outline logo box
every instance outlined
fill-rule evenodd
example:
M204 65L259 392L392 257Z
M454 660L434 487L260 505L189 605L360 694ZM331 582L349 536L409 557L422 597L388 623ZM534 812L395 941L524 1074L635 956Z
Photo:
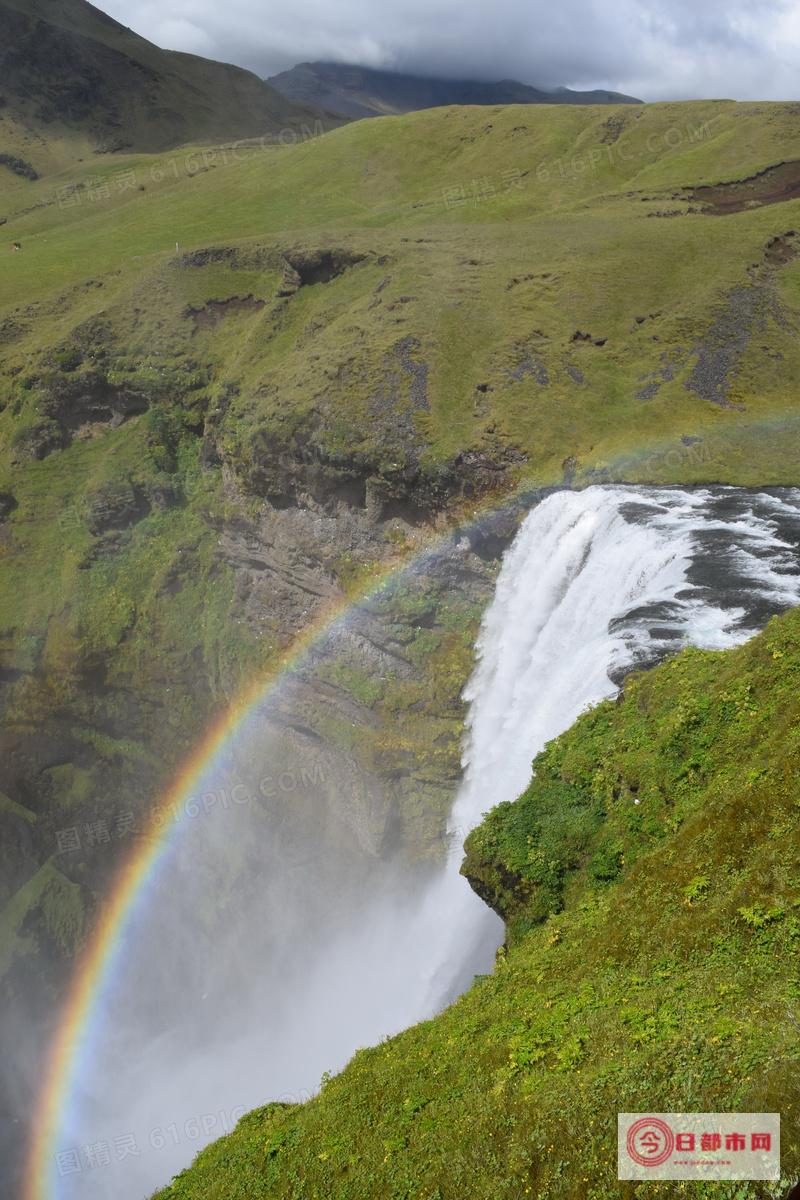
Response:
M780 1115L775 1113L619 1113L618 1118L618 1179L623 1180L780 1180Z

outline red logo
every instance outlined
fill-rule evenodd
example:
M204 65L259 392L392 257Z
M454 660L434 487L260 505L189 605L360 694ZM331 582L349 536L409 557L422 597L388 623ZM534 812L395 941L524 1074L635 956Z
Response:
M671 1128L661 1119L654 1117L644 1117L633 1123L627 1133L626 1145L628 1154L637 1164L647 1167L658 1167L668 1160L674 1149L675 1141Z

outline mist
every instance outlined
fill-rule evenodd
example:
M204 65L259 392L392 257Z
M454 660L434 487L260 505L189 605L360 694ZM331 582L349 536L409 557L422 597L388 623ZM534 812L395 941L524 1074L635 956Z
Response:
M269 743L282 762L281 776L287 785L276 805L244 787L240 771L219 786L218 797L238 793L239 803L224 807L218 801L184 825L177 848L124 949L124 967L105 999L103 1020L95 1029L88 1068L74 1097L73 1119L63 1132L63 1147L102 1147L96 1168L82 1171L65 1195L143 1197L189 1161L200 1145L229 1130L245 1112L268 1101L302 1103L318 1089L323 1072L337 1072L359 1046L371 1044L436 1011L469 983L476 970L489 970L503 928L456 876L457 907L466 906L475 934L473 951L425 953L419 939L435 929L449 938L449 916L439 904L421 911L419 894L430 895L440 869L374 860L334 817L322 770L298 761L293 775L286 739L276 732L265 734L250 758L263 759ZM118 1161L123 1142L137 1150Z
M141 1200L190 1162L199 1147L230 1130L247 1110L270 1101L303 1103L358 1050L437 1012L491 967L503 925L475 896L458 872L464 835L495 803L515 798L528 783L532 756L590 705L615 693L614 678L688 643L714 648L733 645L750 635L770 614L800 602L800 492L754 495L732 489L697 491L595 487L552 495L530 513L507 552L479 636L477 665L466 692L469 703L463 772L438 864L373 853L352 818L358 807L338 794L343 768L334 753L274 721L275 698L254 715L210 790L190 801L170 856L126 936L119 970L106 994L60 1138L61 1154L79 1145L95 1164L61 1180L61 1196ZM335 654L339 640L333 635L323 653Z

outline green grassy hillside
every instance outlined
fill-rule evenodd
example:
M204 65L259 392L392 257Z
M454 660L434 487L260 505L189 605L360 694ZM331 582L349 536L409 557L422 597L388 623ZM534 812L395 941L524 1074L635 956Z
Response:
M782 1115L783 1184L647 1184L647 1196L713 1196L721 1200L781 1196L800 1172L800 1085L798 940L800 936L800 613L773 620L748 646L729 652L688 651L650 672L627 679L622 699L595 707L535 760L533 782L517 803L500 805L468 839L464 872L508 922L509 938L493 976L479 979L465 996L443 1014L373 1049L364 1049L305 1106L274 1104L252 1113L158 1195L160 1200L287 1200L539 1197L603 1200L640 1193L616 1180L616 1115L618 1111L779 1111Z
M624 461L628 477L775 482L792 478L797 449L793 396L800 266L793 255L797 200L772 203L741 185L746 210L721 217L692 198L697 185L752 176L796 152L792 106L708 103L619 109L531 108L440 110L360 124L296 146L151 159L116 157L38 184L7 173L2 196L8 239L22 243L0 279L7 404L41 361L35 347L64 344L99 313L115 327L115 344L140 366L204 349L217 379L240 389L228 417L239 470L255 454L250 431L288 423L326 457L340 455L345 425L353 475L390 477L392 462L433 473L467 453L486 455L511 476L557 477L567 456L588 471ZM217 307L200 333L186 309L234 299L248 303ZM337 261L315 274L313 258L332 250ZM684 437L702 438L703 451L681 452ZM354 422L364 431L353 448L348 435Z

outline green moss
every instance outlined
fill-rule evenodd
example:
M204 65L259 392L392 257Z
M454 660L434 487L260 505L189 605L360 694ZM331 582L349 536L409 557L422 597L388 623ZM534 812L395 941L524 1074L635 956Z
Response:
M15 960L37 954L50 955L55 948L68 958L75 954L83 937L86 915L82 888L70 881L48 861L19 889L3 907L0 913L0 979L4 977Z
M20 817L30 825L34 825L37 820L37 815L29 809L13 800L4 793L0 791L0 814Z
M319 676L345 691L366 708L371 709L385 696L386 684L384 680L370 672L357 662L348 662L339 657L327 663L323 663L319 670Z
M81 807L90 798L92 791L92 772L69 763L64 763L47 769L44 773L50 782L59 813L66 815L73 806Z

